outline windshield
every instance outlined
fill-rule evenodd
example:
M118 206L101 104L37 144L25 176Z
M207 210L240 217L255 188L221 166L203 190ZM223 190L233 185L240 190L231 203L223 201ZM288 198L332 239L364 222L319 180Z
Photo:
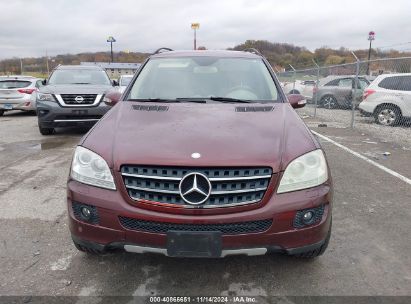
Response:
M82 84L103 85L110 85L110 80L105 72L101 70L83 69L77 69L79 70L71 69L60 69L62 70L57 70L53 72L47 84L55 85L72 84Z
M274 102L278 100L278 92L274 82L267 68L261 59L236 58L200 57L185 57L181 58L156 58L152 59L146 64L135 82L129 95L129 99L158 99L197 98L221 97L228 98L256 101Z
M132 78L132 76L122 76L120 79L120 86L126 86L131 82Z

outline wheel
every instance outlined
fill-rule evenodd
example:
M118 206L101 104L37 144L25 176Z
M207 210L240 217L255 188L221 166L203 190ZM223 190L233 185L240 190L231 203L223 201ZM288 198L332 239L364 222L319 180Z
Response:
M326 95L321 98L320 103L324 108L334 109L338 107L338 105L337 101L335 97L331 95Z
M374 112L375 121L379 124L388 126L392 126L396 125L400 123L402 118L401 112L399 108L393 105L382 105L376 109L375 114Z
M293 255L294 257L301 258L309 259L310 258L315 258L322 255L326 250L328 246L330 239L331 235L332 219L331 219L329 231L328 230L327 236L323 245L318 248L317 249Z
M4 110L0 110L0 116L4 116L3 115L5 111Z
M46 128L39 126L39 130L42 135L49 135L53 134L54 130L54 128Z
M290 91L289 94L300 94L300 92L298 90L294 89Z
M84 252L91 255L102 255L106 253L106 251L105 250L101 250L96 248L92 248L87 246L81 245L77 243L73 240L73 243L78 250L82 252Z

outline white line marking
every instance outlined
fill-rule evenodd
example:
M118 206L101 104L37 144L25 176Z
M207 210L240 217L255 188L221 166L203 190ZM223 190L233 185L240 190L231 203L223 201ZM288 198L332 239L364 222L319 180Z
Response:
M354 151L343 145L323 135L312 130L311 131L312 133L325 140L329 142L359 158L371 164L393 176L398 178L403 181L411 185L411 179L408 178L384 166L366 157L359 153Z

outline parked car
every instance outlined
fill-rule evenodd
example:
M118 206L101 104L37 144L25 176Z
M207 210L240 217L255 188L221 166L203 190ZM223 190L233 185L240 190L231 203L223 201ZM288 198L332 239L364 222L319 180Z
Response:
M336 76L332 75L319 80L319 87L314 90L313 99L317 98L318 105L323 107L332 109L337 108L351 108L353 99L354 92L355 76L341 76L343 75ZM364 90L370 83L365 77L359 77L358 80L357 94L355 100L358 104L361 100L362 94Z
M103 68L96 66L66 66L60 65L53 71L48 80L43 81L45 85L37 92L37 110L39 131L43 135L49 135L53 133L55 128L59 127L78 126L91 126L101 118L110 108L103 101L105 95L112 87L118 85L116 81L111 82L107 74Z
M374 117L376 122L383 125L387 125L391 126L399 124L404 119L411 118L411 73L405 73L403 74L387 74L378 76L364 92L363 100L359 106L360 112L364 115Z
M223 257L236 254L259 255L271 252L281 252L300 257L310 258L321 255L326 249L330 238L333 188L324 152L318 142L293 108L305 106L305 98L300 95L290 95L287 99L268 61L257 53L230 51L206 51L157 51L149 58L122 95L119 91L107 93L106 102L114 106L79 143L74 154L67 186L67 197L70 230L75 245L79 250L92 253L101 253L117 248L136 253L152 252L175 257Z
M119 85L119 90L122 94L123 93L128 85L131 81L133 77L133 75L123 75L121 76L120 76L118 81Z
M313 92L316 84L316 80L296 80L294 85L294 82L290 82L284 85L283 88L285 93L288 94L299 94L303 95L306 99L306 100L311 101L313 96Z
M28 76L21 76L17 75L15 76L0 77L0 116L3 115L5 111L15 110L30 111L35 111L35 100L32 95L42 86L42 81L43 80Z

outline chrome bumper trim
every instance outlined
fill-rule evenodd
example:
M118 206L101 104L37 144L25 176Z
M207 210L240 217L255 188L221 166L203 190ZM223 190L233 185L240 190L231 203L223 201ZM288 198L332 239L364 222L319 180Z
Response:
M244 249L232 249L222 250L221 256L222 258L231 255L243 255L252 256L263 255L267 253L267 248L246 248ZM168 256L167 251L167 249L163 248L148 247L135 245L124 245L124 250L128 252L137 253L154 253L161 254L167 256Z

